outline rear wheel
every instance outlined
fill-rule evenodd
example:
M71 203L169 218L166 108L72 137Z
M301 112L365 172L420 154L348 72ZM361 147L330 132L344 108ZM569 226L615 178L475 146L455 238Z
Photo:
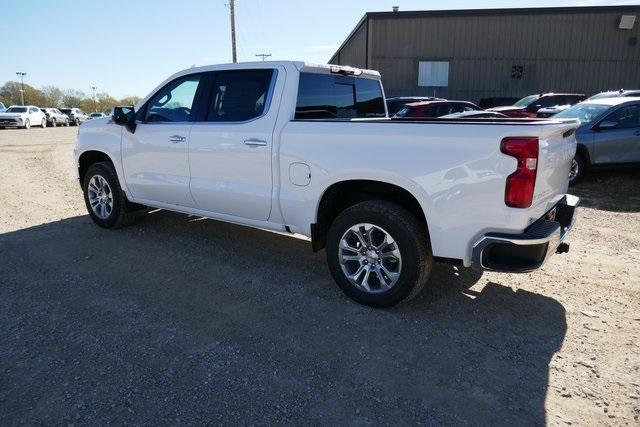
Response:
M586 169L586 162L584 156L578 151L572 161L571 167L569 175L569 185L572 186L579 182L584 176Z
M119 228L127 225L133 222L134 216L129 208L129 204L124 193L121 188L113 165L109 162L100 162L94 164L89 167L84 177L83 188L86 207L90 216L95 223L101 227L106 228Z
M69 118L65 119L64 124L67 128L69 125L69 121L68 119Z
M327 259L330 270L336 282L346 295L361 304L374 307L390 307L412 298L423 288L430 276L433 260L426 226L407 210L395 204L384 201L365 201L347 209L336 218L327 233Z

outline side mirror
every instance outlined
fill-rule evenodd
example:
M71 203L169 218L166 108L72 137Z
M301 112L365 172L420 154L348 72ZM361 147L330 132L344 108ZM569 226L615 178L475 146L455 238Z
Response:
M117 124L121 125L128 129L132 133L134 133L136 128L136 123L134 107L132 106L118 106L113 108L113 122Z
M609 121L605 120L605 121L600 122L598 126L598 129L602 130L607 129L611 129L617 127L618 123L613 121Z

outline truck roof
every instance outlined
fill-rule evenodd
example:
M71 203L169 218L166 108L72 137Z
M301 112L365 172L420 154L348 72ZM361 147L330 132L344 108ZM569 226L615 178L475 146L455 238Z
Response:
M188 74L194 72L212 71L223 68L227 69L244 68L261 68L267 66L293 66L300 72L330 73L355 75L367 78L380 79L380 73L375 70L364 69L348 66L328 64L322 64L303 61L251 61L249 62L244 62L215 64L189 68L181 71L175 74Z

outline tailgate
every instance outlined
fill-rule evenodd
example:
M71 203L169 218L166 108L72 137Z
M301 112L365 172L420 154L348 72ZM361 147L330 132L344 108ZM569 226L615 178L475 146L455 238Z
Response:
M576 124L572 122L556 128L550 133L539 137L539 145L538 166L533 205L541 211L548 211L567 193L569 174L572 160L575 154L577 145L575 135Z

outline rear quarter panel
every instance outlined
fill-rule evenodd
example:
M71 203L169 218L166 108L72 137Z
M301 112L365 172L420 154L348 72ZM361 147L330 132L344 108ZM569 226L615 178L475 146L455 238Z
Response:
M310 235L309 225L315 221L319 201L326 189L336 182L353 179L368 179L397 185L411 192L422 207L427 219L434 256L462 259L469 266L471 255L471 243L482 234L492 231L520 232L545 213L550 200L562 196L541 193L539 202L529 209L508 208L504 203L505 178L516 169L516 159L500 153L500 141L507 136L537 136L546 137L569 126L558 124L497 125L485 124L444 123L350 122L338 122L290 121L284 128L280 136L280 208L286 224L301 234ZM306 186L294 185L288 178L289 165L296 162L307 163L311 172L311 182ZM547 170L543 179L550 184L559 176L550 170L558 160L540 162ZM566 185L562 185L558 192L566 192ZM549 154L557 155L549 148Z

